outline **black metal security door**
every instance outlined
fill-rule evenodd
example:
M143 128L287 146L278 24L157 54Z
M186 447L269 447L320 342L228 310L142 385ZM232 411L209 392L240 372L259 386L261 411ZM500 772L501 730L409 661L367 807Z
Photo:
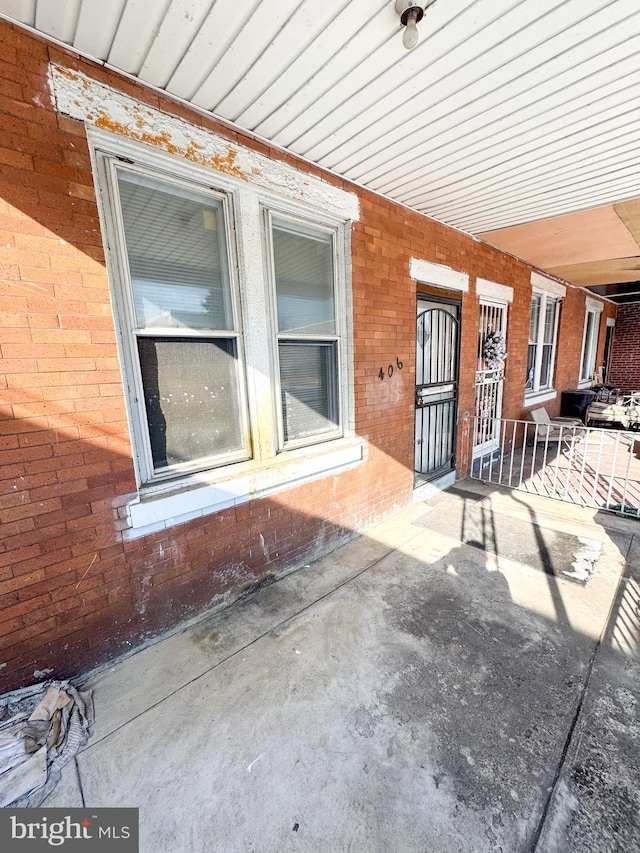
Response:
M415 471L418 482L431 479L455 469L455 455L458 391L459 305L440 304L418 298L417 332L415 436Z

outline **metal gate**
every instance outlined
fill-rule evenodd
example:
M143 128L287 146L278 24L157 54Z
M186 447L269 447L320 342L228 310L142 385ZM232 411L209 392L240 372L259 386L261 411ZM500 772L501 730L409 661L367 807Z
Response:
M434 303L419 298L416 338L417 346L416 371L415 447L415 472L418 481L425 481L455 469L455 454L458 389L459 306L455 305Z
M475 404L475 421L476 427L474 434L473 458L477 459L498 450L499 446L499 419L501 418L504 377L504 369L502 364L497 365L488 363L485 357L485 346L489 335L499 331L506 339L506 323L507 305L481 301L479 317Z

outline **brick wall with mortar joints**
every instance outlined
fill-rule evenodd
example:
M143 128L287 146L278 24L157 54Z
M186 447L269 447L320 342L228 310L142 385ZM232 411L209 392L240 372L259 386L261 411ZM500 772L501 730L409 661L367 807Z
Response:
M0 21L0 178L5 189L0 200L0 361L0 521L0 690L33 682L35 670L52 669L57 676L71 675L130 648L227 594L234 595L265 575L306 563L351 537L357 530L410 500L413 483L413 445L416 283L409 277L409 258L418 257L470 273L471 290L463 297L460 411L473 410L477 307L473 286L477 275L515 287L514 328L528 328L530 267L446 227L353 186L268 145L218 123ZM366 463L350 471L132 541L124 540L124 507L136 488L103 250L84 125L52 111L46 78L49 61L76 68L150 105L158 107L360 195L362 215L352 233L356 429L370 441ZM521 347L514 346L508 362L505 405L509 412L521 412L522 381L512 366L522 359ZM381 381L377 373L398 359L404 368Z
M636 303L619 304L610 355L607 383L612 384L619 388L621 392L627 394L640 389L640 304Z

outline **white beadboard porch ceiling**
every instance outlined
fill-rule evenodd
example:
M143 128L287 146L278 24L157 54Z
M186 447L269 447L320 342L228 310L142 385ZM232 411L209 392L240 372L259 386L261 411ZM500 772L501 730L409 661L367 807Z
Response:
M0 14L230 121L338 173L449 224L475 234L640 197L640 2L636 0L435 0L418 26L421 40L413 51L404 50L394 0L0 0Z

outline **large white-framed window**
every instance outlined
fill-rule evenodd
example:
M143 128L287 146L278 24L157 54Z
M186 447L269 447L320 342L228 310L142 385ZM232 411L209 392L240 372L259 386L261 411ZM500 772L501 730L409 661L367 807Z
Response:
M584 329L580 365L579 387L588 387L593 381L596 363L600 316L603 310L603 304L597 300L587 296L586 300Z
M553 398L556 394L554 383L557 337L562 298L566 292L563 286L532 273L532 289L527 358L527 368L525 386L525 404Z
M352 357L349 279L349 219L216 172L131 142L110 144L107 136L99 134L93 149L120 350L139 488L138 505L149 497L150 505L130 507L134 528L182 520L183 510L200 514L330 472L363 458L353 430ZM161 511L161 495L175 495ZM209 487L194 494L194 486Z

